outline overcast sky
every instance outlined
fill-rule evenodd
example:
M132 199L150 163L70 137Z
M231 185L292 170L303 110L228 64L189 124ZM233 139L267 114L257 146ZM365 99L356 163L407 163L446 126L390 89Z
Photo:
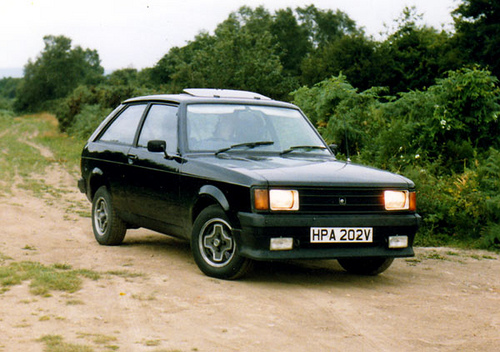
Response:
M154 66L158 60L174 46L183 46L202 30L212 33L216 26L227 18L229 14L244 5L254 8L262 4L270 11L289 7L293 9L311 4L321 9L339 9L347 14L368 34L379 38L378 34L384 30L384 24L392 26L395 19L399 17L406 6L416 6L417 12L423 14L425 23L438 29L445 25L447 29L451 28L452 20L450 14L459 4L458 0L246 0L47 0L0 0L0 68L19 68L24 66L30 58L34 60L44 47L43 35L64 35L72 39L73 45L79 45L85 48L96 49L100 56L102 66L108 70L131 67L138 69Z

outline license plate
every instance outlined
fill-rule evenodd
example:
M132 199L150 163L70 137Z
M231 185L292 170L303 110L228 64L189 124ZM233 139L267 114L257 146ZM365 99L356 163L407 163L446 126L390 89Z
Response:
M373 228L369 227L354 228L350 227L346 228L338 227L310 227L310 239L311 243L373 243Z

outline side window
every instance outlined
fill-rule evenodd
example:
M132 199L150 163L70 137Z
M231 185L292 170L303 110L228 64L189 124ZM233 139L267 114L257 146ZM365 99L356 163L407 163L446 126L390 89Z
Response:
M126 108L112 123L106 130L99 140L103 141L131 145L133 144L138 125L147 104L141 104L139 105L132 105Z
M170 154L176 154L177 152L178 139L177 134L177 107L166 105L153 105L150 109L145 120L139 139L138 144L139 147L147 147L148 141L155 140L162 140L167 142L167 152Z

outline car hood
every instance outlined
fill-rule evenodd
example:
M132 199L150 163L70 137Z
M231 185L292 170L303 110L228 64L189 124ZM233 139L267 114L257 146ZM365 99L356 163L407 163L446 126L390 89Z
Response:
M265 184L277 186L331 186L358 187L380 187L413 188L414 184L411 180L396 174L365 166L339 161L329 157L267 156L235 156L228 154L216 156L201 156L191 159L192 163L188 162L192 166L200 167L205 170L198 170L194 173L202 172L207 177L221 180L223 176L227 177L226 181L230 182L247 184Z

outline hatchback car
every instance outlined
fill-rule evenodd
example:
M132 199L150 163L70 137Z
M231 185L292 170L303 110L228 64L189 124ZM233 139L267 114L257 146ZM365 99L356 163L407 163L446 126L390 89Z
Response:
M412 246L420 218L417 213L414 183L403 176L338 160L300 109L293 104L276 101L259 94L244 91L209 89L187 89L181 94L138 97L126 100L107 117L88 140L82 152L79 187L92 203L92 227L97 242L104 245L122 244L127 229L142 227L190 241L195 262L206 275L226 279L240 278L250 267L254 260L337 259L343 268L352 273L375 275L387 269L395 258L414 256Z

